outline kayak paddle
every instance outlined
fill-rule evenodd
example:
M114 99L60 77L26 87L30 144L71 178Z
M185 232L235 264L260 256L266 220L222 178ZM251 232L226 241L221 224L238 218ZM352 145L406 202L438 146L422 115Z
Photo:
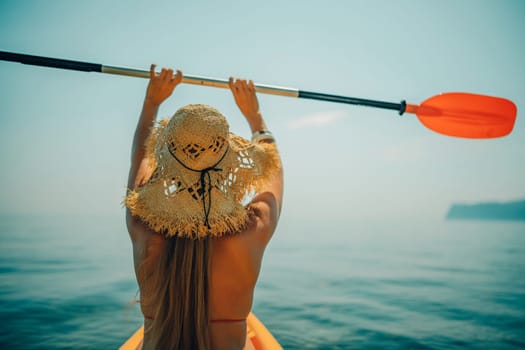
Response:
M495 138L508 135L512 130L515 122L517 109L514 103L508 99L469 93L445 93L431 97L419 105L415 104L408 104L404 101L396 103L305 91L292 88L260 84L255 84L256 91L261 93L292 97L311 99L394 110L398 111L400 115L407 113L416 114L422 124L435 132L450 136L469 138ZM141 70L77 61L53 58L0 51L0 60L16 62L33 65L90 72L96 72L146 78L150 76L149 70ZM228 80L200 76L184 75L182 83L224 88L229 88Z

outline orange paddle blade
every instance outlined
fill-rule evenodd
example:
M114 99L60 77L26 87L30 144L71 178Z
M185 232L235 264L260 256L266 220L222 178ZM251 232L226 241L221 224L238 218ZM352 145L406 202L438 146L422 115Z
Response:
M419 106L411 105L407 105L406 112L417 114L418 119L427 127L436 132L450 136L469 138L495 138L507 135L512 131L515 122L517 110L516 106L512 101L497 97L466 93L444 93L430 98L426 100Z

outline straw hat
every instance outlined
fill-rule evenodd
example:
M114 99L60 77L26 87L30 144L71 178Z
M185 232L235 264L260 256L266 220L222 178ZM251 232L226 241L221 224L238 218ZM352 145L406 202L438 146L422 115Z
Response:
M175 236L191 238L216 237L240 231L245 227L248 216L248 210L243 204L247 197L257 192L261 187L280 166L278 154L274 143L253 143L230 132L226 118L217 110L209 106L197 104L180 108L170 120L161 121L152 131L146 145L146 151L154 173L146 184L134 190L129 190L124 202L133 215L140 217L149 227L168 236Z

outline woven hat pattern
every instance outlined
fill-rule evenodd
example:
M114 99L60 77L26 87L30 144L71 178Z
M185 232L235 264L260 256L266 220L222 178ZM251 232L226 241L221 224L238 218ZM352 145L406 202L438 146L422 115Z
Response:
M190 238L217 237L240 231L245 227L248 217L248 209L242 204L247 196L257 192L280 166L280 162L276 147L273 143L253 143L230 132L226 118L217 110L207 105L190 105L180 108L169 121L161 121L151 132L146 145L146 152L154 173L146 184L134 190L129 190L124 203L134 215L138 216L151 228L168 236L177 236Z

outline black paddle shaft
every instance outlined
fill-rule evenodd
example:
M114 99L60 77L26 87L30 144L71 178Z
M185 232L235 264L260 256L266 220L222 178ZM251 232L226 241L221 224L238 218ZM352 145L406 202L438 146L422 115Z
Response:
M37 56L22 54L0 51L0 60L10 61L15 62L32 65L49 67L81 71L90 72L92 71L97 72L102 72L102 65L92 63L77 61L60 59Z
M298 98L304 98L320 100L347 104L358 105L373 107L385 109L397 110L401 116L405 112L406 106L406 101L402 101L399 103L385 102L383 101L364 99L344 96L327 94L323 93L311 92L299 90Z

